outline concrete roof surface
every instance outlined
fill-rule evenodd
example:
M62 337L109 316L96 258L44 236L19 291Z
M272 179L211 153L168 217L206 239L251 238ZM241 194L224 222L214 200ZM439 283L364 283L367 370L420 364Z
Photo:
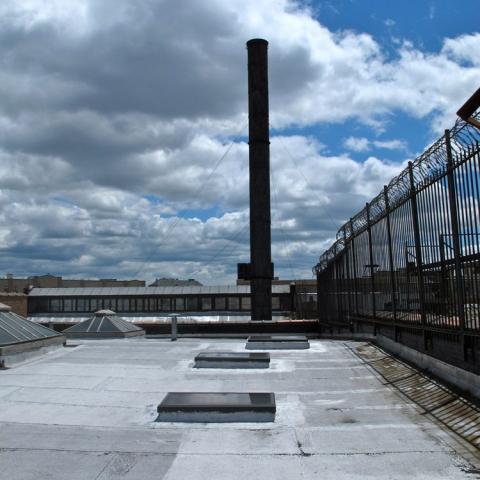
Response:
M311 340L310 350L271 352L271 368L258 370L194 370L193 358L204 350L245 351L245 340L180 339L176 341L136 338L125 340L80 341L76 348L65 348L0 373L0 478L12 480L107 480L154 479L203 480L258 479L266 480L319 479L419 479L456 480L477 478L472 473L479 465L475 452L453 434L434 423L415 406L402 397L346 347L358 345L354 342ZM155 423L157 406L169 391L226 392L275 392L277 410L275 423L213 424Z

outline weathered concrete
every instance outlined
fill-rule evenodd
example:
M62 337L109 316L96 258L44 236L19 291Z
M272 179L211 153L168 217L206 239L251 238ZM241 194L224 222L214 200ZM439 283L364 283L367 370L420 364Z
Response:
M476 478L471 469L478 466L476 452L440 425L434 423L377 376L345 346L354 342L312 341L310 350L271 352L271 369L251 370L192 370L193 359L199 352L207 350L244 351L244 340L150 340L138 339L83 341L81 346L51 353L45 357L0 373L0 477L13 480L40 479L161 479L222 480L251 478L276 479L365 479L369 478L458 480ZM266 424L205 424L155 423L157 405L168 391L275 392L277 410L275 422Z
M62 335L53 337L43 338L36 340L8 345L0 347L0 366L3 368L9 368L24 361L42 356L49 352L63 348L63 346L66 342L66 338Z
M456 386L462 390L470 393L475 397L480 398L480 376L449 364L399 343L392 340L382 335L376 335L375 343L396 355L424 370L428 371L444 381Z

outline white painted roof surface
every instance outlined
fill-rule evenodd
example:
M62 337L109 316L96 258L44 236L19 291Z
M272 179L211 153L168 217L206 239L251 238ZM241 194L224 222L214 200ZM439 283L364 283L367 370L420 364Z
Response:
M347 480L385 479L396 480L470 480L475 477L468 471L478 466L474 456L450 434L398 394L344 346L352 342L311 340L311 350L271 352L271 368L260 370L192 370L192 359L203 350L244 351L244 340L164 340L130 339L123 340L83 341L79 347L65 349L24 365L0 372L0 470L2 479L99 480L235 480L239 479L286 480L298 479ZM155 424L157 406L169 391L205 391L275 392L277 408L276 422L263 424Z

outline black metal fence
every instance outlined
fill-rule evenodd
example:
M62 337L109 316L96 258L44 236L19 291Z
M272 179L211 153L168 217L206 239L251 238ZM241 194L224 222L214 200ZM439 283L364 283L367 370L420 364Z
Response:
M339 229L336 242L321 257L316 267L319 322L322 328L380 334L458 366L480 374L480 131L460 119L453 127L395 178L361 211Z

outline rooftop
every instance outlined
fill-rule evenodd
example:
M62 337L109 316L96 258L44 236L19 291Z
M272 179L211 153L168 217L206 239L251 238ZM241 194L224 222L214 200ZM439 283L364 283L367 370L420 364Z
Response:
M2 478L19 479L103 480L108 479L210 479L255 478L280 480L301 478L344 479L374 478L405 479L473 479L478 457L473 448L400 394L356 354L365 343L311 340L310 350L271 352L271 368L259 370L193 370L193 358L204 350L245 351L245 340L180 339L176 342L160 339L135 338L126 340L81 341L76 348L66 348L0 373L0 469ZM226 392L275 392L277 407L276 422L261 424L180 424L155 422L157 406L169 391Z

